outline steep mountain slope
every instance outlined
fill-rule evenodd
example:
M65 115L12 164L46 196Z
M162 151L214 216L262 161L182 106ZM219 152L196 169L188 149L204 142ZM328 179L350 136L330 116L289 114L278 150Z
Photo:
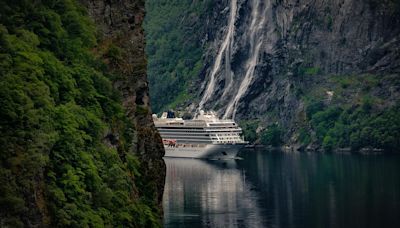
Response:
M161 206L165 170L161 140L151 121L146 80L143 31L141 25L144 14L144 3L140 1L122 1L111 7L109 1L77 1L73 0L47 1L6 1L0 2L0 163L0 227L133 227L160 226Z
M203 68L196 79L186 83L191 86L188 90L195 99L181 103L178 108L194 112L200 108L217 110L221 117L241 120L247 135L256 141L257 135L265 143L278 145L283 142L303 148L315 149L322 147L327 150L349 147L355 150L365 147L381 148L392 151L400 146L399 137L400 121L398 117L399 106L400 20L400 3L393 0L377 1L373 0L355 1L332 0L328 1L310 0L303 1L289 0L278 1L268 0L238 0L213 2L212 10L199 13L205 19L200 23L204 42L203 49ZM190 2L194 5L199 4L196 0ZM180 26L185 26L186 22L182 21ZM185 37L195 34L181 34ZM159 75L150 75L151 79ZM156 83L163 83L162 78ZM150 62L153 56L149 53Z
M152 86L152 94L153 108L155 112L159 112L166 108L167 105L174 105L193 98L193 94L188 90L193 80L197 78L203 67L203 61L202 56L204 49L205 41L203 41L206 27L203 23L206 19L207 14L204 12L212 12L213 0L199 1L195 3L191 1L167 0L146 1L146 17L144 25L146 32L147 44L146 48L149 59L149 82Z
M141 163L140 164L141 175L144 180L141 184L140 188L143 192L145 198L151 199L158 203L160 209L164 185L165 173L165 165L162 159L164 155L164 151L161 139L153 123L151 110L147 77L147 62L145 54L145 39L142 25L145 14L145 2L141 0L127 0L115 2L105 1L94 2L81 0L82 4L87 7L89 14L97 27L98 40L98 44L95 50L96 54L100 56L107 65L109 70L114 77L112 80L114 88L121 92L123 105L127 116L133 124L134 131L131 140L132 146ZM118 134L113 137L118 138Z

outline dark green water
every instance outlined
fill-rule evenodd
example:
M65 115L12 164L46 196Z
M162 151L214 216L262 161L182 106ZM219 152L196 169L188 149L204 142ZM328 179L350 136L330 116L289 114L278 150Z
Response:
M167 174L163 205L166 227L323 227L400 227L400 156L375 155L301 154L261 151L251 151L240 154L243 160L231 161L211 161L192 159L165 159L167 166Z

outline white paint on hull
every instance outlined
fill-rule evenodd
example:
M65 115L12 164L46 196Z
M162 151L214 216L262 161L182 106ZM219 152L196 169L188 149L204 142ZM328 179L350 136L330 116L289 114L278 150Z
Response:
M173 157L192 158L196 158L219 159L232 159L236 157L240 149L244 147L245 144L208 144L204 147L174 147L164 146L165 150L165 157Z

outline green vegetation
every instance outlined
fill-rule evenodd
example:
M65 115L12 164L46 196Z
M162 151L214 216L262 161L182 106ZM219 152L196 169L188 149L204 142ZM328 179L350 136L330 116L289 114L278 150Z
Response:
M353 151L358 151L363 148L375 149L382 149L389 152L397 152L400 145L400 117L399 103L395 103L391 104L385 101L385 94L376 92L383 90L383 85L385 81L390 81L392 85L399 85L400 83L397 76L389 75L380 76L369 74L364 74L360 75L331 75L324 86L312 87L305 91L303 98L306 104L305 112L307 117L304 123L306 127L299 130L298 141L304 145L312 143L322 145L323 149L327 151L331 151L340 148L349 148ZM328 98L327 90L332 95Z
M312 76L316 75L320 73L320 68L316 67L304 67L302 66L297 69L297 75L301 77L308 76Z
M277 124L273 124L269 126L263 131L257 133L257 129L260 123L258 120L247 120L245 121L241 121L239 124L243 131L243 135L246 141L249 141L250 143L254 143L258 142L264 145L268 145L276 147L280 146L284 143L282 137L284 133L282 129Z
M308 130L304 128L301 128L299 131L299 142L303 144L303 145L307 145L311 143L311 137Z
M316 134L316 141L323 146L324 150L331 151L336 148L350 148L354 151L358 151L362 148L372 148L383 149L390 152L396 152L400 145L400 105L395 106L386 110L378 112L372 112L371 104L367 99L361 106L348 108L336 107L325 108L310 115L310 123Z
M137 189L141 182L141 174L142 170L138 170L139 162L130 146L131 137L134 132L121 104L120 95L113 89L107 68L100 60L95 58L91 51L96 45L96 31L85 11L73 0L16 1L6 0L0 2L0 141L1 148L0 159L0 214L1 226L18 227L33 225L32 221L40 222L55 227L135 227L159 226L156 207L150 197L146 197L146 189ZM118 58L118 48L112 48L108 54L114 58ZM110 143L114 146L105 146Z
M276 124L274 124L270 126L265 130L261 133L261 143L264 145L270 145L276 147L282 145L283 142L282 137L282 129Z
M242 129L244 138L245 140L251 142L249 143L254 143L257 139L257 129L259 122L257 121L251 120L247 120L249 121L241 121L239 124L239 125Z
M192 98L192 96L188 91L189 86L188 82L197 77L202 69L203 65L202 57L203 49L201 44L203 24L207 12L211 11L214 1L210 0L197 1L185 0L152 0L146 2L146 8L147 14L144 26L146 33L147 44L146 49L149 61L148 66L148 73L150 84L150 93L152 101L152 107L155 112L160 112L177 105Z

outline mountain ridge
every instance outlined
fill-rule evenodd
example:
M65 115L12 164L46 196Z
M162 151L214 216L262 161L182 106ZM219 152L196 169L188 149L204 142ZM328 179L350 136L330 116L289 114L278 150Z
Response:
M164 104L166 108L174 108L182 112L194 112L200 102L204 103L204 108L218 111L219 115L228 118L234 116L237 120L242 121L246 132L248 123L256 124L248 129L257 129L258 142L277 124L282 142L302 150L307 148L314 150L350 147L354 150L370 146L392 150L399 145L398 139L383 143L371 143L371 141L384 141L385 135L391 138L397 137L398 119L391 119L384 123L380 117L385 115L387 109L396 112L398 104L399 86L398 80L399 68L399 4L395 1L335 1L277 1L239 0L236 7L231 7L232 1L216 1L210 11L200 11L198 17L207 19L198 23L202 25L201 34L204 41L202 57L203 67L196 76L187 82L188 99L180 103ZM221 45L228 32L230 10L237 9L232 47L229 52L219 53ZM214 89L206 102L201 101L211 80L212 70L219 55L223 56L213 84ZM331 107L341 110L329 120L319 120L315 114L322 115ZM339 132L335 127L352 121L360 123L356 126L349 126ZM162 82L163 78L150 74L150 80L156 84ZM259 39L260 51L252 51L252 42ZM396 128L386 132L383 126L390 125L390 120ZM380 128L373 123L377 118L382 122ZM363 113L361 106L372 107ZM257 27L251 27L259 22L266 23ZM381 129L373 133L368 128ZM233 74L233 83L228 82ZM149 58L151 63L153 57L150 53ZM375 117L367 120L368 115ZM150 93L159 93L156 89ZM184 33L183 37L192 36ZM320 131L324 127L328 131ZM319 108L312 110L319 104ZM362 131L369 132L362 135Z

